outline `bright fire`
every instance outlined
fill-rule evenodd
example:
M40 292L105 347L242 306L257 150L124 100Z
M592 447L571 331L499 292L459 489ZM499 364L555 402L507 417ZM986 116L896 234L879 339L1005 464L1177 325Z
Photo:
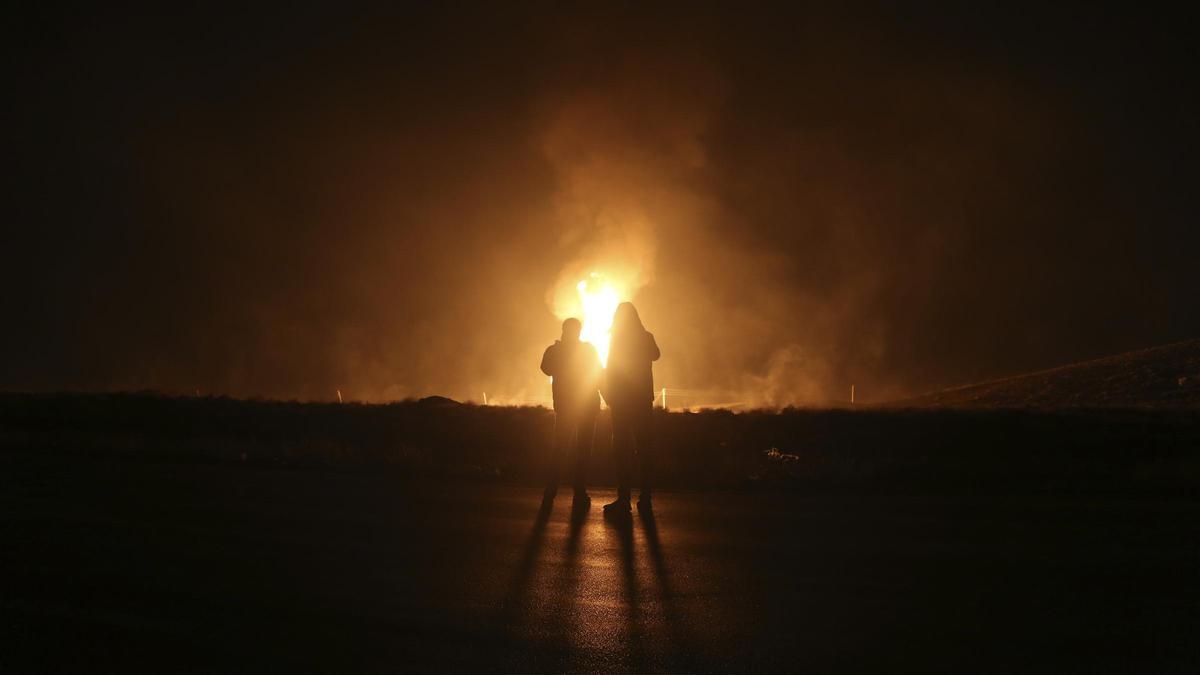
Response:
M597 349L602 364L606 365L609 349L610 332L613 316L618 305L622 299L616 288L600 274L592 273L589 278L581 281L576 286L582 310L582 324L581 339L593 345Z

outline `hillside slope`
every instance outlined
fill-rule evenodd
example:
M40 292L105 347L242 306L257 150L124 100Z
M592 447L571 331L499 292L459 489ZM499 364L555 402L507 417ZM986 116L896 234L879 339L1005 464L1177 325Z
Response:
M898 407L1029 408L1096 407L1147 407L1200 408L1200 338L1168 345L1131 352L1027 374L929 393L889 404Z

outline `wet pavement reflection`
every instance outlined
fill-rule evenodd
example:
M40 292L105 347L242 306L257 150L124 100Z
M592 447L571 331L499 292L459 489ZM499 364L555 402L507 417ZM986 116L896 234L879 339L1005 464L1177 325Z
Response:
M642 670L648 668L671 668L682 665L684 634L677 620L669 579L669 556L659 534L658 515L634 513L629 520L605 519L599 505L616 496L607 491L594 491L591 509L573 509L569 498L560 498L551 512L539 511L534 518L505 599L500 619L511 640L545 642L549 653L557 656L555 665L567 669L581 662L607 663Z

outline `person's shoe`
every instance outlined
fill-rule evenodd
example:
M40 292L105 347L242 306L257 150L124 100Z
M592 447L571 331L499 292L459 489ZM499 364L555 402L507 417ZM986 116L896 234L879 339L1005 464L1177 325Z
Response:
M621 497L616 500L604 506L603 509L605 517L614 518L628 518L631 513L631 507L630 500L625 497Z
M648 494L642 494L637 501L637 508L640 513L652 513L652 505L651 496Z

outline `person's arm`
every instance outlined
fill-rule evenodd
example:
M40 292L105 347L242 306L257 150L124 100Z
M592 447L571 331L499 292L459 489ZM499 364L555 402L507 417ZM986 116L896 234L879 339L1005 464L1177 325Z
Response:
M609 394L608 379L609 371L601 364L597 350L589 344L591 356L591 367L595 375L595 380L597 388L602 398L607 402L609 399Z
M599 372L599 391L603 399L606 403L610 403L609 374L609 370L606 368Z
M555 355L555 345L551 345L545 350L540 367L541 371L548 376L554 376L557 371Z
M650 361L655 361L659 359L661 355L660 350L652 334L647 331L646 333L647 339L648 355Z

